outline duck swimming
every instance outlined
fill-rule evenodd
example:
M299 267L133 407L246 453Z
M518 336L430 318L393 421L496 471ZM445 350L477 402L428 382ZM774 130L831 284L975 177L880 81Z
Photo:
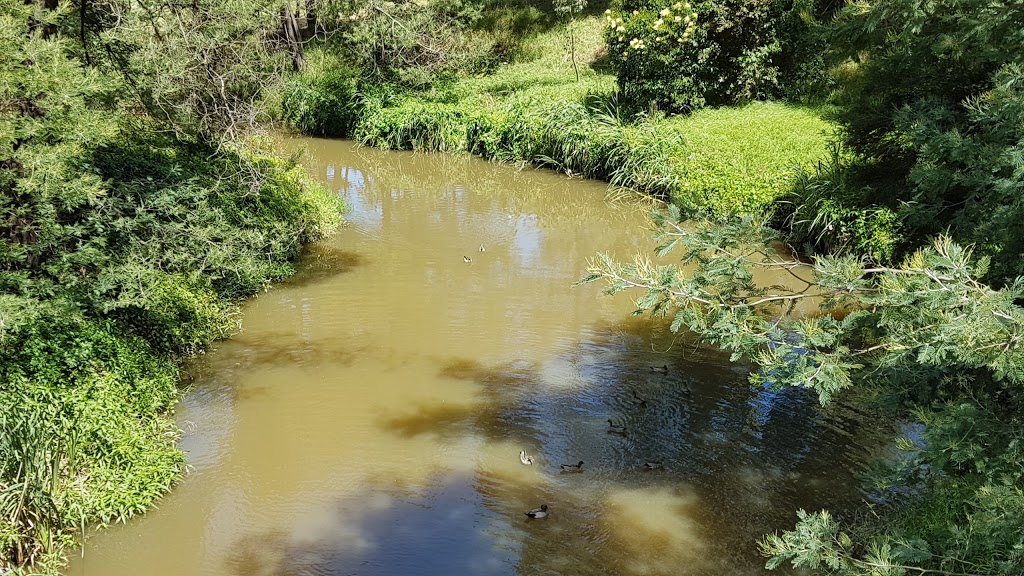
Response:
M625 436L627 432L626 431L626 426L622 425L615 424L611 419L608 419L609 427L608 433L617 434Z
M548 515L548 507L546 504L542 504L540 507L526 512L524 513L527 517L535 519L544 518Z
M563 464L560 466L561 472L566 473L574 473L583 472L583 461L580 461L576 464Z
M534 461L533 457L529 455L525 450L521 450L519 454L521 463L525 465L533 465Z
M634 390L630 390L633 397L638 403L642 407L647 408L647 400L642 397Z
M464 255L463 260L466 263L471 263L472 261L471 257L465 256Z
M485 252L485 248L483 244L482 243L479 247L479 252Z
M660 461L648 461L643 464L643 470L652 470L661 469L664 467L664 463Z
M651 371L653 372L660 373L667 373L668 371L668 365L664 365L660 367L655 366L651 367Z

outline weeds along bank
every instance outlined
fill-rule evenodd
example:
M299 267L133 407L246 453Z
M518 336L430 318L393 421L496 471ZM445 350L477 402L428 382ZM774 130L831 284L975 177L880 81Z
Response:
M712 215L765 212L786 192L799 167L809 170L825 157L834 127L814 108L776 102L753 102L739 107L700 110L688 116L667 116L656 109L636 116L623 113L615 97L616 77L602 71L604 18L592 17L575 22L573 30L581 77L577 82L566 44L567 28L560 27L538 35L525 45L519 61L501 65L492 72L436 82L426 89L401 88L369 82L324 47L308 52L307 68L285 82L280 95L282 116L291 125L307 133L352 138L364 144L381 148L472 153L500 161L527 162L673 199L678 203Z
M61 564L59 552L81 526L120 521L144 510L183 473L183 456L174 444L179 432L170 416L178 396L178 360L234 332L238 301L289 275L302 243L320 237L337 223L341 206L324 190L309 183L300 169L252 148L239 148L211 162L209 149L194 148L154 135L137 138L116 137L88 151L84 163L96 176L97 198L73 207L33 205L21 212L33 222L33 241L17 245L6 237L0 316L0 570L33 563L46 570Z

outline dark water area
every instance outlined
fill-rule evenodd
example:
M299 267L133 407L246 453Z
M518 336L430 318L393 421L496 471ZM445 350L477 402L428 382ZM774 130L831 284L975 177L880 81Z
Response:
M654 247L643 202L607 201L605 184L495 164L468 157L382 152L331 140L298 139L281 142L286 150L304 149L303 164L352 207L346 228L307 250L296 277L245 304L241 332L189 366L193 383L177 412L191 473L150 514L93 535L67 574L84 575L515 575L737 575L766 573L755 543L763 534L793 527L796 509L852 511L864 500L855 477L874 446L891 435L869 417L839 403L821 410L815 395L796 389L773 391L748 384L748 368L669 331L664 323L632 316L629 295L603 296L599 285L571 286L584 275L586 259L603 250L625 259ZM523 512L548 504L549 517L529 520ZM559 465L583 460L583 473L562 473ZM531 466L519 462L520 449L536 458ZM608 419L626 431L611 434Z

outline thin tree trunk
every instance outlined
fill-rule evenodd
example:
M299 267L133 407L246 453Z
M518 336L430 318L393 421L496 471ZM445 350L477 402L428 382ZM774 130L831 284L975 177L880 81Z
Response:
M80 39L83 48L86 64L90 66L92 65L88 46L87 42L86 31L87 0L79 0L80 6L80 11L79 15L80 19Z
M282 8L281 18L283 30L292 60L294 70L299 71L303 69L304 65L304 57L301 38L295 14L291 8L290 3L286 3Z
M572 64L575 72L576 82L579 82L580 76L578 67L576 59L575 47L574 30L572 23L570 23L570 51Z
M317 11L316 0L306 0L306 6L305 23L306 25L304 30L303 39L308 40L316 35L317 19Z

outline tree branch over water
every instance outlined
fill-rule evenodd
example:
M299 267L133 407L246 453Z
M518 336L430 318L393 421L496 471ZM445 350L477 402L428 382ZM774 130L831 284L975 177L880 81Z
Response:
M974 258L971 250L940 236L930 247L915 252L898 267L867 266L865 261L847 256L822 256L806 263L781 252L777 233L756 221L736 220L724 223L696 222L683 227L677 208L655 215L659 257L681 250L680 264L657 264L642 254L623 264L603 253L588 261L587 275L580 283L604 280L608 285L607 293L636 292L634 313L673 318L671 330L689 329L707 343L731 352L733 360L750 359L761 367L751 375L754 381L813 388L824 405L834 394L877 372L953 365L991 370L995 378L1018 384L1024 379L1024 363L1019 344L1024 328L1024 312L1014 301L1024 295L1024 280L997 291L975 279L985 273L987 260ZM774 269L788 273L786 284L767 284L762 277Z

